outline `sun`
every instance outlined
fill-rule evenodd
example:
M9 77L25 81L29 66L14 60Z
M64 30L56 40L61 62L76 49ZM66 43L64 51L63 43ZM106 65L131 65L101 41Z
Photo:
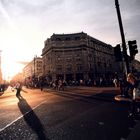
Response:
M8 81L12 79L14 75L15 76L17 74L22 72L23 66L24 65L22 65L7 58L8 59L4 59L1 64L2 76L4 80L8 80Z
M25 58L28 56L26 51L25 46L27 46L24 41L19 34L13 31L14 30L11 30L3 32L3 35L0 34L0 38L3 40L0 40L1 48L0 47L1 53L1 66L3 80L4 79L6 80L13 79L11 78L20 72L22 72L23 65L18 63L18 61L25 61Z

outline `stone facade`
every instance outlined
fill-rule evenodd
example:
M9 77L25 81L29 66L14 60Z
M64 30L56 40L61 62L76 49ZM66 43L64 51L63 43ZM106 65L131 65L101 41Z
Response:
M34 76L38 78L39 77L43 75L42 59L43 58L38 57L34 57L34 59L26 65L23 69L23 73L24 79L29 78L30 76L30 78Z
M92 37L83 32L79 33L69 34L54 34L44 42L44 47L42 50L43 70L43 75L53 80L59 77L61 77L66 80L78 80L82 79L83 80L94 79L99 77L103 77L108 78L115 72L114 65L115 60L114 55L114 50L112 46L107 44Z

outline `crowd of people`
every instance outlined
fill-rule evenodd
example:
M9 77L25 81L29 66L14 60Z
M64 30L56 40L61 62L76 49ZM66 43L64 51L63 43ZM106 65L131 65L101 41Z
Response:
M81 79L77 80L70 80L68 79L66 80L60 77L57 78L53 80L48 80L44 78L36 79L30 79L25 81L25 86L28 88L32 88L47 87L52 87L54 89L63 90L63 87L68 86L89 86L104 87L108 87L113 86L113 80L112 78L108 78L107 80L107 78L99 77L95 79L90 79L90 78L86 80Z

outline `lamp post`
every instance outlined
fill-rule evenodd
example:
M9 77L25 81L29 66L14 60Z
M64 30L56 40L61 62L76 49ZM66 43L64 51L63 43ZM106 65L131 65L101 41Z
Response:
M34 79L35 77L35 56L34 58Z
M123 55L125 63L125 66L126 76L129 72L129 65L127 51L125 39L123 27L123 24L122 23L120 11L119 4L118 0L115 0L116 9L117 13L118 19L120 30L122 42Z
M36 74L35 68L36 70L36 61L37 55L35 55L34 58L34 78Z
M34 72L33 77L33 84L35 88L36 75L36 70L35 72L36 66L36 60L37 56L35 54L33 62L34 67L34 71L33 74Z

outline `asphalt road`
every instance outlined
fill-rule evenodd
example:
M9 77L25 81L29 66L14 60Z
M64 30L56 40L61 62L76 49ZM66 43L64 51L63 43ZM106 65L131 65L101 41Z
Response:
M63 92L59 92L46 89L44 93L37 89L24 89L24 92L21 93L23 98L22 100L18 100L15 95L15 92L7 91L4 95L0 96L1 105L0 114L0 140L63 140L124 140L128 138L131 134L138 123L138 122L127 117L128 113L128 104L124 103L116 102L113 97L114 95L114 90L102 89L90 89L81 87L81 89L68 89Z

